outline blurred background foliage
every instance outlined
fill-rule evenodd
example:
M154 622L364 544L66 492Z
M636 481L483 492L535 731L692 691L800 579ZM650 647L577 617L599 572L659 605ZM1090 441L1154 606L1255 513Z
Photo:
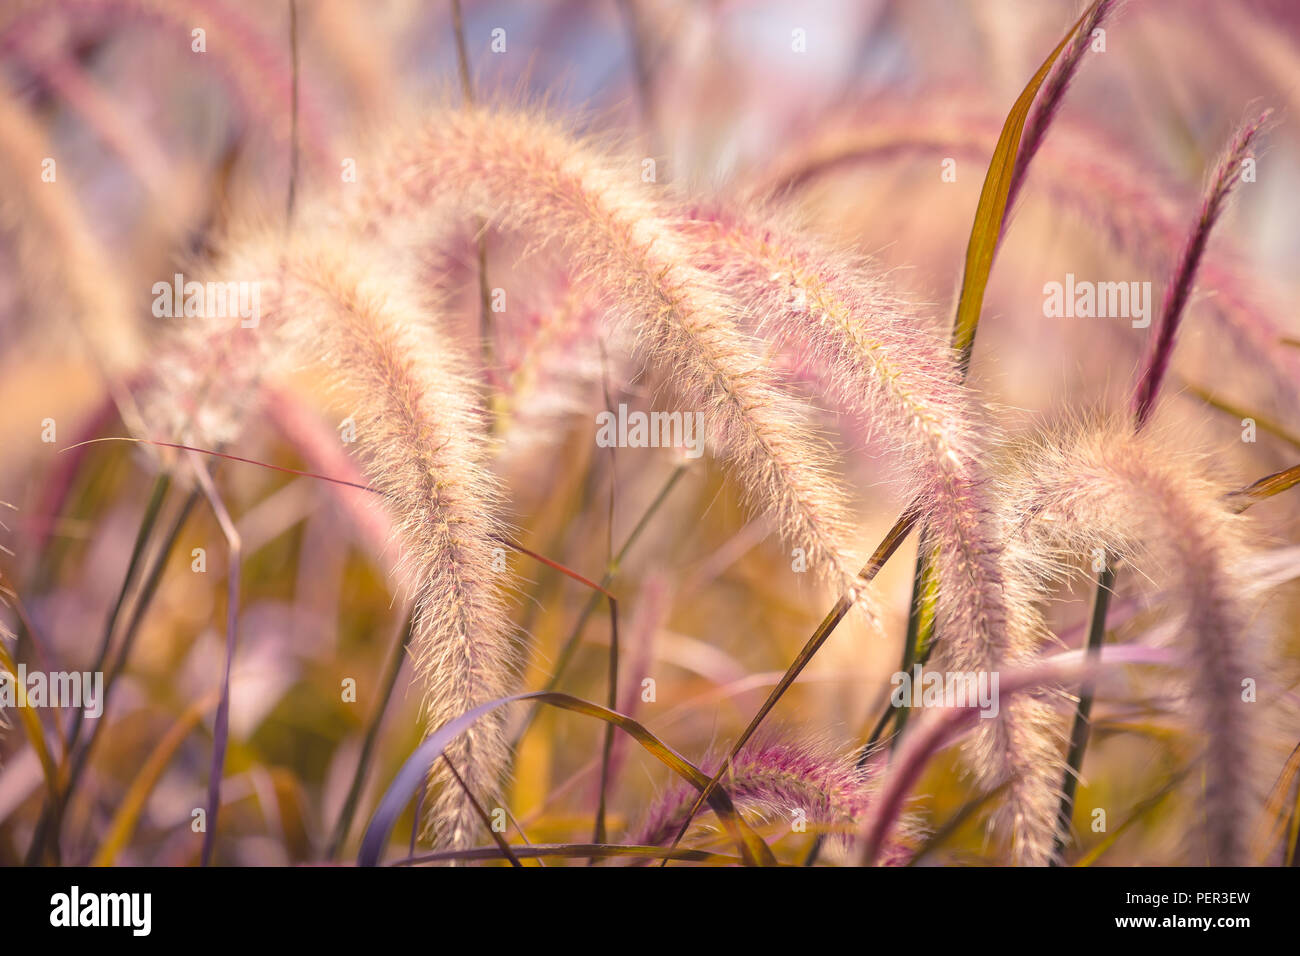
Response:
M1008 107L1078 10L1067 0L938 0L465 2L465 30L476 90L539 102L656 157L660 181L742 190L764 182L824 136L897 129L898 146L813 176L793 194L816 228L875 258L903 293L948 316L990 147ZM1012 444L1046 422L1122 406L1143 343L1124 322L1042 318L1042 285L1066 274L1151 281L1159 291L1177 252L1116 237L1152 211L1119 194L1108 163L1127 164L1118 184L1169 202L1174 220L1190 224L1201 179L1230 130L1254 107L1280 109L1257 182L1245 187L1216 240L1228 273L1294 338L1300 141L1293 118L1300 81L1300 6L1280 0L1131 0L1109 29L1106 52L1088 59L1019 205L989 288L971 379L1004 420ZM236 210L278 220L288 182L292 76L287 3L149 1L0 4L0 93L58 163L58 186L7 166L5 191L62 190L110 280L125 292L135 330L118 344L136 361L163 330L149 312L151 284L203 258ZM385 552L356 520L358 493L307 478L221 460L215 480L243 538L242 596L217 861L278 865L325 859L406 615L388 580ZM15 632L21 605L50 656L70 668L88 667L121 583L157 468L158 453L118 442L64 450L82 439L126 434L108 393L103 361L66 320L58 293L25 282L23 202L0 206L0 498L13 504L0 558ZM728 747L835 599L791 582L789 557L707 458L688 463L612 580L623 607L624 687L654 678L655 701L635 701L638 718L693 761ZM171 729L188 726L152 782L117 863L195 864L201 851L190 813L205 802L226 607L224 538L202 501L182 525L63 827L62 860L90 861ZM403 107L459 94L448 3L303 0L298 5L301 177L328 177ZM513 522L526 545L595 579L682 462L667 451L618 451L613 460L593 445L591 411L604 405L589 349L572 404L540 425L526 416L500 459ZM1199 862L1193 826L1201 781L1181 772L1194 748L1171 713L1171 691L1121 677L1103 682L1076 817L1075 863ZM1161 424L1242 484L1296 463L1297 408L1210 317L1206 287L1191 308ZM914 547L910 542L881 573L882 636L850 617L778 706L774 722L849 750L866 739L884 704L906 625ZM532 842L588 840L604 725L543 708L524 736L504 804ZM511 553L521 581L513 616L531 638L525 687L544 686L591 593L570 578ZM1001 857L952 753L929 767L915 810L944 840L923 862L979 865ZM826 415L823 423L856 490L863 553L880 539L907 501L871 437ZM45 797L40 764L12 715L0 749L0 864L23 860ZM338 858L348 859L378 795L421 738L420 694L403 668L383 719L353 826ZM516 375L560 295L553 273L518 278L496 334L500 377ZM1278 616L1293 660L1300 612L1285 543L1300 540L1296 497L1284 495L1257 508L1284 570L1260 611ZM669 781L664 768L631 745L611 798L611 833L618 834ZM603 605L590 618L560 688L603 701L608 634ZM286 468L323 470L270 413L226 451ZM1065 642L1078 645L1089 599L1081 588L1054 601L1050 622ZM466 243L453 315L470 336L477 317L472 243ZM291 391L328 437L347 410L330 407L308 377ZM924 145L931 127L976 144L958 156L956 183L941 182L942 149ZM762 830L782 860L799 861L813 839L778 820ZM1096 179L1081 186L1113 220L1059 201L1060 189L1091 169ZM610 358L620 399L645 403L649 387ZM1279 425L1241 443L1240 416L1216 402ZM489 274L514 275L516 249L496 247ZM1280 762L1296 741L1292 720L1268 741ZM1283 713L1295 702L1294 675L1274 674ZM1130 636L1154 625L1140 608L1118 626ZM1109 807L1109 833L1092 833L1090 808ZM16 654L34 668L39 655L28 634ZM191 51L192 28L207 29L207 53ZM726 839L699 832L689 842L726 849ZM57 442L40 441L43 419L57 422ZM165 505L164 527L185 497L179 489ZM489 50L495 28L506 30L506 52ZM206 572L193 572L193 548L206 549ZM807 53L792 50L793 30L806 30ZM611 479L616 488L612 532L606 518ZM40 714L54 747L54 713Z

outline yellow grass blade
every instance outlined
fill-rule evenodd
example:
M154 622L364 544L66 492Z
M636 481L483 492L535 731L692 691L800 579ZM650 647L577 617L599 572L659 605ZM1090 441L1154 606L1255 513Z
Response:
M29 742L39 759L49 792L53 797L58 791L57 784L58 776L56 768L45 742L43 729L34 710L26 705L26 690L18 681L18 670L4 643L0 639L0 668L11 675L15 685L19 715Z
M112 865L117 855L129 841L149 796L180 745L193 731L207 711L217 704L218 693L213 691L187 708L158 743L135 778L112 820L105 838L90 864L99 867Z
M1021 139L1029 112L1036 96L1055 63L1085 20L1099 4L1096 0L1079 18L1044 62L1014 104L1005 122L991 160L978 204L967 252L963 279L954 326L953 347L960 352L963 367L967 367L981 313L984 295L1001 233Z

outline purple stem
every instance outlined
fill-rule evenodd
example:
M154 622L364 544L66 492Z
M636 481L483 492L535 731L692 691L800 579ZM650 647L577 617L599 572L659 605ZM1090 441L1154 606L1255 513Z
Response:
M1184 311L1194 286L1197 273L1213 228L1221 214L1232 191L1241 178L1243 162L1248 156L1255 139L1270 115L1270 111L1266 111L1238 131L1216 169L1204 197L1198 219L1185 245L1179 265L1165 291L1160 320L1132 398L1131 407L1136 429L1140 430L1148 420L1170 362Z

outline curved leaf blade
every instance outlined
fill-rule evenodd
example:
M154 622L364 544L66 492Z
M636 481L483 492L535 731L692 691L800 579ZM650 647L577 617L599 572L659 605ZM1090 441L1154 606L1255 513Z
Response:
M537 691L496 699L472 709L444 725L426 738L401 767L377 807L364 836L358 856L358 866L373 866L378 864L396 821L428 773L430 767L452 741L488 713L512 702L535 701L603 720L625 731L651 754L701 792L710 791L709 802L723 825L736 841L743 861L748 865L777 865L777 861L765 843L740 817L725 790L711 784L708 776L663 742L636 720L591 702L559 692Z
M963 372L968 366L994 257L1000 240L1020 144L1029 112L1036 96L1057 60L1085 21L1101 1L1096 0L1079 18L1044 62L1014 104L1005 122L991 160L978 204L966 255L964 275L954 323L953 346L959 353Z

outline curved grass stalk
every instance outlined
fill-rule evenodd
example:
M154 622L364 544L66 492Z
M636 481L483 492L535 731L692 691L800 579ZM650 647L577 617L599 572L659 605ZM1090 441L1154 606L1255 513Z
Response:
M476 705L508 693L516 665L516 648L499 593L503 577L494 570L494 553L503 535L496 482L487 469L485 433L473 387L460 356L425 319L418 299L403 292L402 282L374 261L357 262L357 254L326 246L291 255L284 264L284 281L275 306L286 311L287 334L297 347L319 359L355 403L356 444L372 486L386 498L403 551L401 573L412 593L415 622L411 651L426 688L425 707L431 729ZM472 798L493 795L508 752L501 715L491 715L448 747L448 758L465 781L464 789L447 780L440 766L434 777L443 783L430 804L427 829L441 846L465 848L480 825Z
M1203 198L1197 220L1188 238L1176 269L1166 288L1159 324L1150 339L1145 360L1132 395L1130 406L1135 431L1142 431L1153 413L1162 382L1170 364L1188 301L1213 228L1241 176L1244 162L1250 151L1254 140L1268 116L1268 112L1239 130L1215 169ZM1081 693L1071 734L1053 858L1054 863L1061 861L1071 822L1075 792L1088 742L1093 689L1086 684ZM1112 556L1102 551L1102 566L1097 578L1087 647L1090 654L1096 654L1104 641L1108 606L1116 576Z
M517 665L516 645L498 592L507 577L494 569L504 537L496 479L489 472L486 433L465 361L427 317L425 303L404 283L409 271L391 257L370 257L325 238L310 210L303 210L289 246L269 235L238 242L213 270L257 285L262 313L256 327L244 328L238 318L214 319L189 331L154 389L154 404L180 428L193 419L194 444L217 444L239 433L262 379L282 361L278 353L303 356L325 367L329 381L351 402L350 430L371 488L385 499L399 553L394 573L411 595L415 621L411 650L425 691L424 709L433 727L482 702L508 693ZM473 798L495 794L508 751L502 715L491 716L453 744L447 757L466 785L452 781L445 763L433 768L436 786L425 817L427 834L441 846L467 848L480 825Z
M209 866L215 849L217 823L221 802L221 790L228 741L231 675L237 645L243 546L241 537L203 461L197 453L189 452L189 458L200 490L208 501L227 545L227 591L225 656L213 733L214 741L208 788L207 818L201 854L201 867Z
M923 525L937 576L936 634L953 669L985 671L1027 662L1042 638L1041 624L1029 608L1029 589L1002 568L1000 519L980 462L988 453L987 437L991 432L964 386L952 348L918 330L916 319L893 301L863 265L817 248L806 239L769 221L762 226L731 216L704 223L709 261L731 288L737 289L763 329L817 375L829 395L897 449L907 469L905 484L914 491L917 510L912 519ZM1043 862L1046 850L1040 834L1051 831L1053 743L1041 705L1019 700L998 720L998 739L988 741L977 760L989 788L1009 779L1015 842L1025 863Z
M637 161L611 156L542 118L523 112L491 111L477 108L438 112L416 133L391 146L376 178L384 187L361 201L358 214L373 232L408 226L416 216L427 222L438 207L461 216L484 215L489 226L521 235L537 246L552 245L568 254L574 274L602 300L616 326L627 329L641 359L659 369L687 411L702 412L713 447L728 460L751 508L774 516L786 542L805 551L809 566L829 585L867 605L846 543L849 524L843 492L821 459L803 407L780 388L738 323L738 306L719 283L694 263L694 250L663 211L659 196L642 185Z
M914 396L926 396L925 387L897 388L908 363L898 360L912 341L922 345L917 331L892 343L876 329L855 337L852 312L814 308L817 325L798 336L817 342L829 326L832 340L821 359L831 358L848 341L850 356L867 357L886 383L885 394L903 403L903 436L920 432L929 455L922 455L920 493L885 538L896 546L922 518L924 540L918 554L903 666L907 667L922 643L928 655L936 623L955 624L944 649L956 666L990 671L1031 658L1042 629L1013 578L1004 575L996 556L999 536L987 536L989 505L981 497L981 481L962 474L963 461L952 441L961 427L935 428L950 390L937 389L925 405ZM984 182L968 247L952 335L954 362L949 385L961 386L967 371L982 310L984 292L1009 209L1086 50L1092 30L1111 13L1112 0L1096 0L1071 27L1021 92L1002 126ZM1021 697L1010 702L977 751L977 768L991 786L1011 780L1008 813L1017 860L1028 863L1045 862L1051 832L1049 774L1054 764L1047 715L1038 701ZM859 380L847 392L869 414L870 378L864 384L852 360L839 367L848 381ZM790 681L837 623L834 609L788 672ZM734 754L776 700L770 697L733 750ZM795 306L801 314L809 305L809 289L800 289ZM893 367L880 358L893 343ZM946 353L937 366L947 368ZM816 860L815 846L807 862Z

